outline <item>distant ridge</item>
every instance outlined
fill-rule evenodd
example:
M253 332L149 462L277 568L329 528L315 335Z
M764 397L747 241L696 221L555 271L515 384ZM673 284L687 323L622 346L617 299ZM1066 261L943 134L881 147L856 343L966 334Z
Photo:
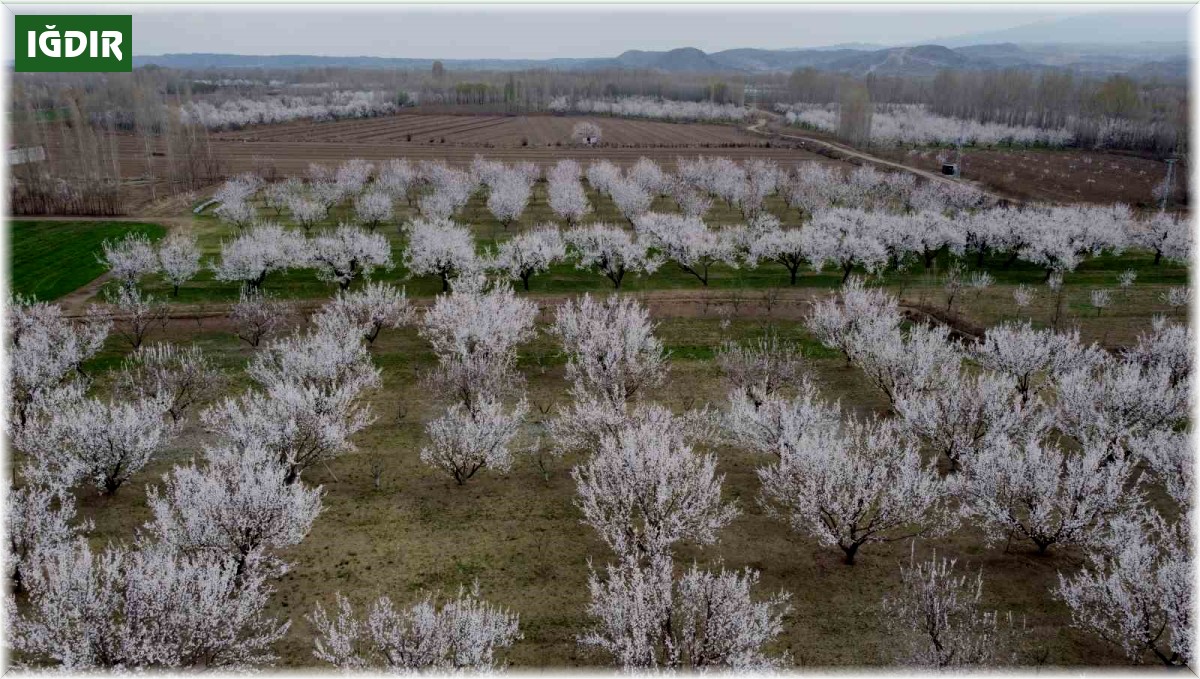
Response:
M1118 46L1102 44L1035 45L1000 42L952 47L936 44L864 49L836 45L811 49L733 49L709 53L690 47L661 51L629 50L614 58L512 59L441 59L448 70L505 71L542 69L570 71L580 70L637 69L673 73L719 73L742 74L789 72L802 68L856 75L931 76L944 69L990 70L1009 69L1039 70L1066 69L1088 74L1128 73L1158 77L1186 77L1187 43L1141 43ZM347 68L429 70L435 58L340 57L309 55L269 55L263 56L208 53L134 55L134 66L154 65L187 70L224 69Z

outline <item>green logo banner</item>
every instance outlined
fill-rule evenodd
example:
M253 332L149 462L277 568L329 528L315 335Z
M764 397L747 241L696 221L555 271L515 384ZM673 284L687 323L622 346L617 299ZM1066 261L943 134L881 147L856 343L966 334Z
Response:
M132 72L132 15L15 15L15 72Z

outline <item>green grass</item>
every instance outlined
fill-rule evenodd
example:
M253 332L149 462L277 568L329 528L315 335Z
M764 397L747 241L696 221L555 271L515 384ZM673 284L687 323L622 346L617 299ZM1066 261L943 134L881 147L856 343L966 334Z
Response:
M11 265L12 289L14 293L35 297L41 300L54 300L90 282L102 274L105 269L96 259L104 240L118 238L130 232L143 233L154 241L166 234L166 228L156 224L109 221L15 221L11 223Z
M1157 314L1178 315L1159 298L1168 287L1187 285L1187 267L1167 261L1155 266L1151 253L1130 249L1122 254L1086 258L1064 281L1063 313L1058 319L1059 329L1079 328L1086 341L1099 341L1111 347L1131 344ZM992 274L996 283L984 292L965 290L955 302L952 311L974 325L986 327L1005 320L1027 319L1042 327L1054 321L1053 298L1044 284L1045 270L1024 261L1009 262L1003 253L987 257L979 268L973 255L960 258L942 253L927 272L917 257L910 257L901 270L889 270L871 280L910 303L943 309L946 302L942 281L947 270L956 263L971 271L982 268ZM739 304L751 304L771 315L763 300L774 294L778 308L795 318L796 299L786 297L795 288L802 298L836 289L841 284L841 271L801 269L793 289L784 266L766 261L753 268L713 265L707 286L669 261L650 276L626 275L621 291L637 295L659 291L679 292L679 296L728 302L736 313ZM483 195L475 195L455 220L472 230L479 252L490 251L514 234L556 220L547 203L545 185L538 184L524 216L506 230L489 214ZM429 298L441 293L441 281L433 277L410 278L402 263L406 243L399 226L418 216L415 208L400 203L393 221L377 228L392 243L394 269L374 272L373 279L405 287L410 298ZM603 275L562 263L531 279L530 293L546 295L606 294L614 288ZM335 294L335 286L319 281L312 270L296 269L270 274L263 287L283 297L317 301ZM238 298L238 284L216 281L207 269L182 287L175 302L197 304L232 302ZM219 258L220 242L236 235L237 229L206 214L192 218L192 227L207 260ZM1127 268L1138 272L1136 284L1129 294L1115 294L1112 306L1097 317L1089 302L1091 289L1117 289L1117 276ZM609 198L588 189L593 210L585 222L603 221L628 227ZM740 212L718 201L705 219L713 227L744 223ZM801 227L801 215L773 195L766 205L788 227ZM1025 310L1016 309L1011 293L1017 285L1027 285L1037 292L1033 306ZM340 222L353 220L353 208L342 203L314 231L335 227ZM682 341L672 352L677 359L707 360L707 351ZM157 278L142 281L147 290L160 297L171 296L169 285ZM259 216L291 226L286 218L259 204ZM658 198L653 209L673 212L676 208L670 199ZM526 294L517 282L518 294Z
M1076 271L1066 275L1066 285L1085 296L1091 288L1114 287L1117 274L1129 267L1138 271L1137 287L1184 285L1188 281L1185 267L1168 263L1153 267L1150 254L1129 250L1121 256L1104 256L1085 260ZM454 220L472 229L479 252L491 251L510 236L548 222L559 222L548 206L545 184L538 183L523 217L506 231L489 212L482 192L474 196ZM399 226L419 216L416 209L399 202L393 222L377 227L392 242L394 269L374 272L373 279L405 286L410 297L429 297L441 292L441 282L433 277L410 278L402 263L405 241ZM787 271L781 265L765 262L754 268L715 265L711 268L708 289L727 291L737 289L762 290L790 287ZM612 284L597 271L584 271L564 263L532 278L529 292L547 294L602 293L613 290ZM269 275L263 287L281 296L302 299L320 299L333 295L336 286L318 281L312 270L295 269ZM621 290L632 292L656 290L703 290L701 282L669 261L650 276L626 275ZM922 287L940 287L939 277L952 264L951 256L939 256L934 272L929 273L912 257L905 272L888 271L881 282L896 292L914 291ZM1045 271L1022 261L1007 265L1005 256L989 257L982 268L994 275L998 288L1011 298L1011 286L1022 284L1041 286ZM238 298L239 285L214 280L211 271L205 271L181 288L177 301L183 303L230 302ZM219 259L221 241L236 236L237 230L206 213L193 218L193 227L206 258ZM823 290L838 288L842 279L840 272L802 267L795 287ZM593 210L584 222L606 222L628 227L609 198L587 188ZM712 227L745 223L740 211L717 201L704 219ZM766 206L786 227L800 227L800 214L783 203L779 196L770 196ZM336 227L339 222L353 221L353 208L346 203L334 207L329 217L315 231ZM280 216L257 201L259 218L292 226L285 213ZM170 296L170 287L160 280L147 280L144 287L158 296ZM671 212L677 209L672 199L659 197L652 209ZM961 260L968 269L975 269L973 256Z

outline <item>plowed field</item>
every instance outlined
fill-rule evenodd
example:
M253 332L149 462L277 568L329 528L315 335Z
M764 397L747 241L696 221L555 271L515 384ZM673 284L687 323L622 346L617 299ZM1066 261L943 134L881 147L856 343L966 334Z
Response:
M540 116L402 114L378 118L329 122L300 121L279 125L263 126L216 134L220 138L250 141L327 142L360 143L408 143L430 145L458 145L510 147L570 146L572 129L579 122L589 120L600 125L603 131L603 146L675 147L758 146L763 141L731 125L685 124L612 118Z

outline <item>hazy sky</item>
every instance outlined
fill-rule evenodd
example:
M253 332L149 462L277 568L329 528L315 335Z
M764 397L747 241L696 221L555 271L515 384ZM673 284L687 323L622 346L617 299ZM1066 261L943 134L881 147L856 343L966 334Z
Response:
M614 56L628 49L658 50L690 46L709 52L736 47L776 48L811 47L851 42L895 45L1000 29L1077 14L1123 10L1115 6L1045 5L903 6L889 5L731 6L543 6L525 5L489 6L236 6L56 5L30 6L7 4L8 9L21 13L111 13L134 14L134 54L202 52L434 58L529 58ZM1191 7L1177 5L1163 10L1181 16ZM6 21L6 38L11 38L12 15ZM1141 4L1138 13L1154 8Z

